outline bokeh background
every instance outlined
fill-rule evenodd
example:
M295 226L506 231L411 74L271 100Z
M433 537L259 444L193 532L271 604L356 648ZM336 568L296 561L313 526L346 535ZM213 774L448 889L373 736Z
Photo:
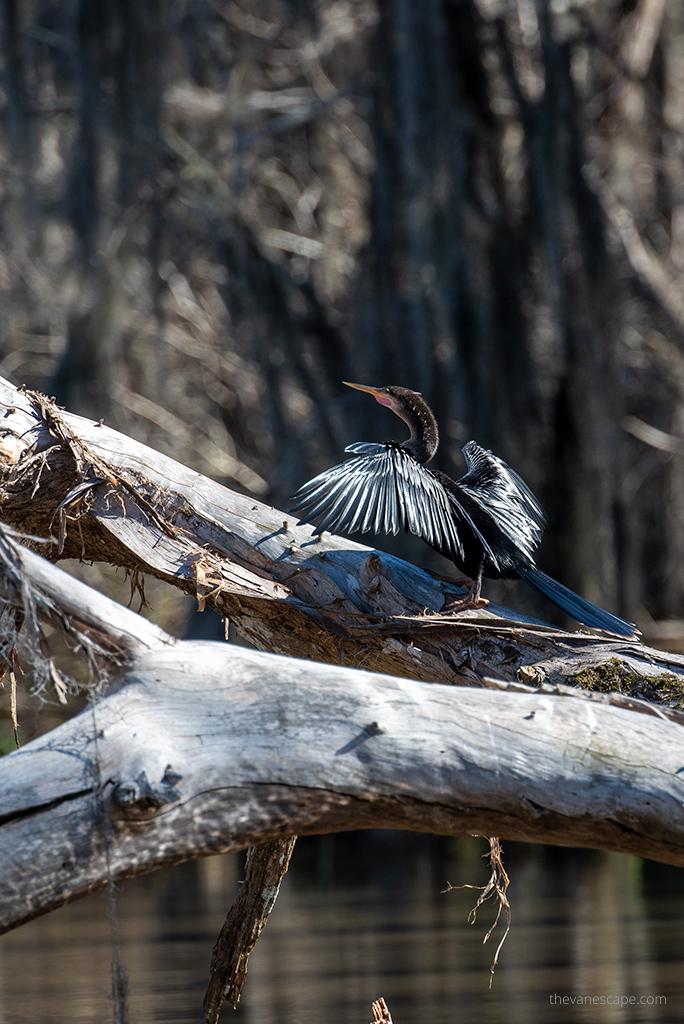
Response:
M436 409L444 437L437 464L453 475L463 470L460 446L471 437L505 457L539 493L550 518L540 564L591 599L638 621L654 634L682 615L684 555L683 286L684 280L684 8L675 0L549 0L428 0L296 0L241 3L233 0L3 1L3 130L0 139L0 373L54 395L68 408L106 421L206 473L280 505L307 476L339 460L345 442L401 435L403 426L365 397L343 392L342 379L419 389ZM420 544L411 557L433 558Z
M539 565L596 602L640 623L647 640L684 650L684 4L672 0L104 0L1 0L0 249L0 374L54 396L70 410L100 419L218 480L280 506L303 480L340 459L345 443L402 436L403 426L368 398L343 388L342 380L419 389L436 411L443 433L436 465L455 476L464 470L459 448L471 437L496 451L530 482L550 516ZM195 622L191 601L148 584L151 614L176 634L211 629L209 614ZM487 584L487 595L550 619L554 610L514 584ZM47 725L53 709L22 699L24 737ZM129 583L112 571L91 567L88 579L126 601ZM404 537L392 549L426 565L448 571L425 546ZM618 962L626 972L633 951L624 947ZM643 892L629 870L625 891ZM362 863L377 863L366 847ZM505 1019L497 1002L491 1019Z

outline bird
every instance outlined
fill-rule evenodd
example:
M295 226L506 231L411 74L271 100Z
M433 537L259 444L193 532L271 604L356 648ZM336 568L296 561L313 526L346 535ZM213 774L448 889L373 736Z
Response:
M400 386L373 387L344 381L345 385L369 394L403 420L411 431L407 441L379 443L357 442L345 447L351 457L303 484L292 497L292 512L301 514L300 523L314 525L314 534L367 532L397 534L401 529L415 535L453 562L463 577L456 582L467 587L466 595L447 606L450 613L488 604L481 596L482 579L519 578L580 624L634 640L640 635L635 625L597 606L538 569L533 558L547 522L543 509L527 484L500 458L471 440L463 448L467 472L457 480L426 466L439 448L439 431L435 415L419 393Z

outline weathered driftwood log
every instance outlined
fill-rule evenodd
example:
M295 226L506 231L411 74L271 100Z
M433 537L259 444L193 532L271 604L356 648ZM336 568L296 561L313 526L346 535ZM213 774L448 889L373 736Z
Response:
M305 834L369 827L402 828L447 834L482 833L516 839L620 850L684 865L684 794L681 713L644 706L645 713L612 705L603 694L570 696L446 686L276 656L219 643L177 641L102 596L94 603L91 589L72 579L67 588L73 629L100 640L113 624L108 647L123 664L109 691L72 720L0 760L0 930L7 929L116 880L199 855L238 849L295 832ZM45 610L59 601L63 572L28 551L20 555L24 579L42 578L39 601Z
M287 514L231 491L109 428L63 411L38 394L22 391L0 378L0 518L19 529L58 540L53 550L41 548L48 557L70 556L102 560L162 578L198 596L235 622L237 629L260 649L356 666L417 679L475 685L487 676L530 681L579 681L677 703L683 694L676 680L684 664L681 658L650 650L638 643L552 629L497 606L453 617L437 615L451 586L396 558L342 538L312 539L309 527L298 527Z

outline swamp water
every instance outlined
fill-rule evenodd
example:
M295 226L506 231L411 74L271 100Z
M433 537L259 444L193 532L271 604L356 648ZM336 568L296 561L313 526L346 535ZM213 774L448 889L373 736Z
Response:
M466 921L478 892L467 889L445 893L446 886L487 882L486 842L472 838L452 839L382 831L299 840L275 910L253 954L243 998L237 1013L224 1006L220 1020L258 1024L369 1024L373 999L385 997L395 1024L546 1024L550 1022L684 1022L684 871L616 854L503 843L505 865L511 880L512 926L489 990L489 967L503 929L499 925L486 947L481 942L496 913L491 903L481 908L474 926ZM242 873L243 854L196 861L123 883L117 892L115 909L120 957L130 981L127 1007L130 1024L203 1024L202 1006L211 951ZM109 902L103 894L95 894L0 937L0 1024L102 1024L113 1019Z

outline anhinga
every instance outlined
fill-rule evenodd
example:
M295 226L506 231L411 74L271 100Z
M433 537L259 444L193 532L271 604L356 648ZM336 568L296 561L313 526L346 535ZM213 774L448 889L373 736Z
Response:
M468 472L456 482L442 472L424 468L437 451L439 439L437 423L431 409L418 393L398 386L380 388L351 384L347 385L372 394L379 403L389 408L409 426L410 436L404 443L355 443L344 449L354 456L305 483L294 496L294 511L303 512L302 522L317 524L314 533L370 531L395 534L401 529L415 534L453 562L471 583L466 597L457 604L459 608L480 604L481 578L521 578L578 623L633 639L639 634L634 625L596 606L536 568L533 554L541 539L545 522L544 512L528 486L506 463L471 440L463 448Z

